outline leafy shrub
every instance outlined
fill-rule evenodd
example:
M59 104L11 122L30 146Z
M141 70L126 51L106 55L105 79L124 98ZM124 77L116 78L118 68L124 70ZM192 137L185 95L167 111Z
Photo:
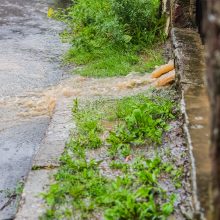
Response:
M72 6L68 8L66 14L61 15L57 13L56 17L61 20L67 22L70 30L69 34L66 33L62 35L71 39L72 47L66 58L68 61L72 61L78 64L89 64L88 68L84 70L84 75L106 76L124 75L131 71L131 67L137 64L139 60L138 53L145 47L150 47L157 42L163 40L163 29L164 19L159 17L159 12L160 0L77 0Z
M120 121L120 122L113 131L111 131L109 136L107 140L110 145L110 155L114 157L118 152L127 157L130 153L130 146L133 145L137 146L142 145L148 143L160 144L163 132L168 129L166 121L174 117L171 112L172 112L172 103L168 100L158 98L157 100L152 101L147 97L143 95L137 95L139 96L125 98L117 102L116 106L117 110L116 116Z
M112 0L112 4L113 10L117 17L120 23L123 24L125 33L129 36L133 43L138 44L142 42L148 43L152 44L162 36L161 28L163 27L163 20L159 16L159 10L160 0Z
M159 10L160 0L78 0L69 10L68 16L72 18L73 27L73 43L76 48L84 47L89 50L102 46L107 43L106 47L110 45L124 47L131 42L133 44L138 44L142 42L149 43L151 44L161 37L161 30L163 26L163 19L159 18Z

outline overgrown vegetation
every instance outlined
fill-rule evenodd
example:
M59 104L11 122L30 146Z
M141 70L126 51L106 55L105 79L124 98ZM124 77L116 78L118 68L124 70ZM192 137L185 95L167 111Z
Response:
M172 103L167 100L161 99L158 96L155 100L151 100L144 95L135 97L129 97L119 101L117 104L116 114L118 115L116 119L120 121L119 122L115 129L111 131L109 137L107 138L107 142L110 143L110 152L112 156L115 156L116 152L121 152L125 156L129 156L131 146L135 146L147 144L160 144L161 142L162 134L168 127L166 123L167 120L173 117L170 111L171 109Z
M77 64L86 64L83 69L78 70L80 74L88 76L105 76L126 75L129 71L136 70L144 72L163 62L161 54L161 49L157 49L164 38L163 30L164 24L164 18L160 14L160 0L76 0L72 4L65 13L57 13L55 17L62 20L68 24L68 30L63 33L63 38L71 40L72 46L65 59L69 62L71 61Z
M61 166L58 172L55 176L55 182L50 188L49 192L43 196L50 207L41 219L97 219L102 218L110 220L125 219L166 219L174 210L175 195L167 193L160 185L160 178L169 178L174 182L178 183L181 174L172 164L163 162L157 154L151 160L143 154L132 152L144 145L153 144L156 148L161 142L162 134L168 127L166 122L174 117L172 113L172 102L160 97L149 97L145 95L137 95L137 96L108 101L103 100L90 103L85 106L80 105L77 99L74 102L73 113L77 128L67 146L64 154L61 159ZM91 158L89 152L101 147L107 148L104 159ZM111 177L105 175L101 167L106 160L110 169L113 174ZM114 175L115 170L119 171L120 175ZM133 158L128 160L132 154Z

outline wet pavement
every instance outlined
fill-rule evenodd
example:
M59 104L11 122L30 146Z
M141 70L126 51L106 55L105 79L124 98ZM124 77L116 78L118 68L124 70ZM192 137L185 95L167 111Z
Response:
M34 90L46 88L51 85L57 84L59 81L67 76L67 70L61 67L60 57L69 45L61 44L58 33L63 29L63 24L59 22L47 18L47 13L48 7L53 6L53 1L43 0L1 0L0 3L0 122L0 186L0 219L12 219L16 212L16 194L15 190L18 185L26 176L31 166L32 159L35 152L44 136L50 121L50 114L42 114L26 117L21 117L18 113L23 108L18 105L20 97L26 98L26 101L30 99L30 92ZM39 108L42 103L38 102L35 103Z
M49 5L46 1L40 0L35 1L21 0L1 0L0 5L0 64L1 62L0 71L0 96L13 95L20 95L35 88L44 87L59 82L63 75L63 71L59 67L60 56L65 49L65 44L61 44L58 34L62 29L63 25L55 20L47 19L46 15Z

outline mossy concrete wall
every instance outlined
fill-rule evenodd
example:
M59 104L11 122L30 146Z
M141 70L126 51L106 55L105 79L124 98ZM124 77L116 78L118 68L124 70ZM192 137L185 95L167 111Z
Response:
M206 79L205 76L206 69L205 60L204 45L202 44L201 35L198 19L203 19L199 17L202 13L198 7L199 0L169 0L169 12L166 13L170 15L170 30L175 60L176 74L176 84L182 96L182 110L185 120L185 124L184 128L190 151L190 155L192 164L192 168L191 173L192 181L194 213L195 213L194 219L212 219L211 212L211 189L212 185L211 166L212 162L210 156L210 105L207 93Z
M201 41L200 36L195 30L186 28L172 28L171 34L174 51L176 74L176 83L182 97L181 105L183 114L185 119L185 124L184 128L189 148L192 167L191 172L192 183L194 212L195 214L194 219L212 219L208 216L210 215L211 183L211 169L210 146L209 142L210 140L210 122L209 118L210 112L210 106L207 93L205 75L205 64L204 47Z

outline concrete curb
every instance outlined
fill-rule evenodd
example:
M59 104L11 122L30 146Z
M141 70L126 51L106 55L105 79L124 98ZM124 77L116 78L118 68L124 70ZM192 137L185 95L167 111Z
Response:
M210 203L209 201L210 197L209 192L211 181L211 166L210 168L211 161L209 155L209 139L210 133L209 114L210 116L209 102L206 90L205 81L205 68L204 49L199 35L196 31L189 29L183 29L173 28L171 32L171 36L174 49L175 63L177 75L177 84L179 87L182 97L181 105L185 121L184 128L189 148L192 167L191 173L192 179L193 202L195 215L194 219L203 219L208 218L210 209L209 208Z
M59 165L59 159L63 152L65 147L65 143L69 136L71 129L74 129L74 124L72 118L71 106L72 104L72 98L64 98L58 102L53 115L45 136L34 158L32 166L32 170L30 171L26 180L20 202L19 208L15 218L17 220L36 220L46 211L46 206L40 194L46 191L51 183L53 182L53 176L56 172Z

